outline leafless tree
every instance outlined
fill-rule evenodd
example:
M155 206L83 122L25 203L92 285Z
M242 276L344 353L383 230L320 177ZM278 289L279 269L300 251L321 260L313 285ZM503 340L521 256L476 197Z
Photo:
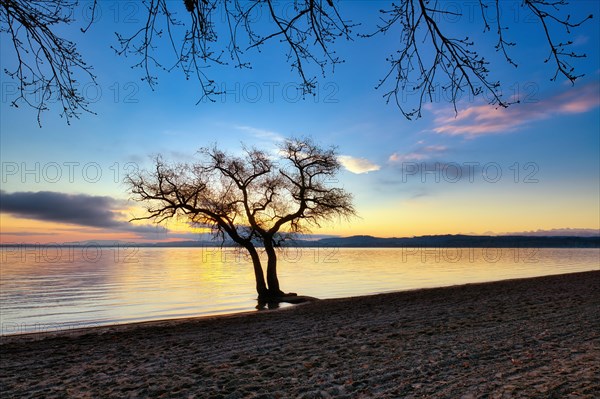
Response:
M180 69L187 79L195 79L200 85L199 97L212 99L221 92L206 68L217 65L229 65L239 68L248 68L252 66L245 57L248 50L258 50L272 42L282 45L292 69L299 75L301 93L310 95L316 89L317 76L344 61L334 52L337 39L352 40L357 37L370 38L384 34L399 35L399 48L387 58L390 69L375 87L382 88L387 101L394 101L406 118L420 117L422 106L442 90L449 93L448 98L455 108L463 93L469 93L474 96L487 95L490 103L504 108L516 100L502 97L501 83L490 76L490 62L481 51L484 47L472 36L476 20L463 23L465 34L457 35L457 25L444 23L444 18L465 18L463 10L444 8L446 2L437 0L400 0L381 10L381 23L375 28L361 26L366 33L355 33L358 24L343 17L344 3L331 0L302 0L280 2L272 0L143 0L144 12L141 25L131 32L117 34L117 42L113 48L118 54L135 58L133 65L142 68L144 80L153 88L157 82L157 71ZM13 103L16 107L20 99L41 111L46 110L47 98L56 96L63 105L62 113L68 120L82 110L89 111L87 100L76 87L76 72L82 72L93 78L91 66L85 64L73 43L57 35L55 29L61 25L74 23L70 10L77 6L78 0L59 0L40 2L21 0L0 0L1 31L9 34L13 42L18 65L15 70L5 72L22 83L20 94ZM542 32L549 55L545 62L555 65L554 80L560 75L573 82L579 77L572 64L572 60L586 56L569 50L572 40L557 40L593 16L589 15L576 20L571 19L567 0L522 0L518 5L521 11L538 23L530 25ZM473 3L483 33L495 34L496 42L495 49L508 64L516 66L517 62L509 53L516 42L509 29L516 21L503 17L501 0L478 0ZM32 88L44 94L33 101L26 91ZM161 43L171 48L171 58L159 48ZM417 100L415 106L406 101L407 93ZM90 5L92 17L97 4L95 0Z
M139 217L133 220L150 219L160 222L181 215L193 224L210 227L215 237L223 240L227 237L248 252L253 264L259 299L276 299L283 296L277 276L277 249L288 234L303 232L325 221L338 217L349 217L355 214L351 195L342 189L329 186L340 167L334 149L323 149L309 139L290 139L281 144L277 163L267 151L244 147L244 156L235 156L226 153L215 147L199 150L200 160L192 164L168 164L160 157L156 157L154 170L137 172L127 177L126 181L135 199L146 203L148 215ZM263 246L267 257L266 281L257 245Z

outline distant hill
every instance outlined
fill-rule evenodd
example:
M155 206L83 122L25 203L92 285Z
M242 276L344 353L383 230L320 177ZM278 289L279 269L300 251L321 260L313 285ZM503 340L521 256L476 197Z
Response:
M522 235L502 236L448 235L435 235L400 238L383 238L364 235L359 235L348 237L332 237L315 240L297 240L285 242L284 246L295 247L321 247L388 248L404 247L457 248L461 247L494 248L600 248L600 237L560 236L526 236ZM187 241L144 243L136 243L117 241L92 241L65 243L64 246L82 246L91 245L105 247L119 246L134 247L217 247L221 246L220 242L210 241ZM38 244L1 245L5 247L24 246L40 246ZM226 241L222 246L227 247L234 246L234 242Z
M432 235L407 238L381 238L370 236L355 236L340 238L326 238L315 241L298 241L289 245L306 246L341 247L355 247L359 248L370 247L382 248L387 247L448 247L452 248L465 247L489 247L510 248L514 247L527 248L600 248L600 237L554 236L547 237L533 236L484 236L462 235Z

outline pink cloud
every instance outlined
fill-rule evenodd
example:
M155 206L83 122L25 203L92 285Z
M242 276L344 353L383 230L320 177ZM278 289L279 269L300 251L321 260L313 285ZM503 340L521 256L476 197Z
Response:
M388 159L389 162L396 163L404 162L419 161L430 159L434 155L445 152L447 149L447 147L442 145L430 145L421 147L411 152L404 154L400 154L396 152L391 154ZM417 143L422 145L422 141Z
M515 131L534 121L548 119L556 116L585 113L600 105L600 86L597 82L562 93L541 101L530 103L515 104L507 108L496 108L488 104L471 106L455 115L453 109L433 110L435 127L432 129L437 133L449 135L460 135L474 137L481 135L502 133Z
M418 161L422 160L427 159L430 157L424 154L413 152L414 153L402 154L394 153L389 156L388 160L391 162L398 162Z

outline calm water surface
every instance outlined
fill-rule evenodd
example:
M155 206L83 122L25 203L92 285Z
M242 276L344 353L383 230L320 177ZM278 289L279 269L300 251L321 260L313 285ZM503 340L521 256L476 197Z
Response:
M45 331L140 321L251 311L256 305L252 267L244 255L233 249L193 248L37 248L1 248L0 289L1 334L10 334ZM282 289L320 298L334 298L404 290L600 269L600 249L545 249L479 248L450 249L440 248L419 249L407 248L366 249L303 248L286 250L280 254L279 271Z

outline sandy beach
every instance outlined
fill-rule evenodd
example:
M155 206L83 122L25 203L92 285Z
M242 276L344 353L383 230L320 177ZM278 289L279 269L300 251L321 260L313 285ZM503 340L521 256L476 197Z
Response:
M216 317L153 322L50 333L2 337L0 341L0 390L2 398L59 397L119 398L125 397L230 398L405 398L428 397L453 398L511 398L518 397L571 398L598 398L600 389L600 271L341 299L319 301L274 311Z

